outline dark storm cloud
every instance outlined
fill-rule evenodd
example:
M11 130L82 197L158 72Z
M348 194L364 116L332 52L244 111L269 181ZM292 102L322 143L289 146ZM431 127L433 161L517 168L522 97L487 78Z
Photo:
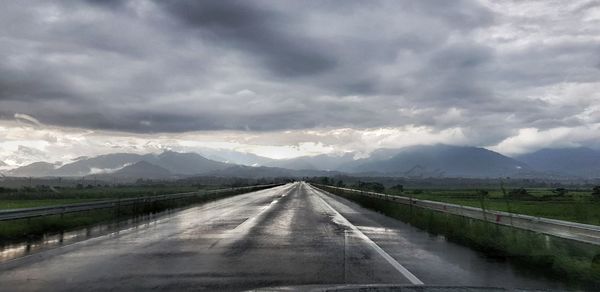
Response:
M535 127L542 129L577 126L589 122L599 101L587 84L600 83L597 29L590 11L596 6L579 4L558 14L543 14L544 9L534 9L535 13L511 15L511 9L502 9L501 5L520 5L519 1L488 5L476 0L448 1L160 1L142 0L120 1L32 1L26 4L7 2L0 13L0 118L7 119L18 113L30 115L45 124L136 132L180 132L198 130L244 130L265 131L328 127L398 127L408 125L426 126L436 131L459 127L477 144L494 144L515 133L519 128Z
M47 100L64 99L77 99L70 87L61 77L46 71L42 68L32 72L1 66L4 64L0 64L0 101L21 101L34 102L42 98Z
M121 7L128 1L120 0L86 0L84 1L94 5L97 5L109 7Z
M158 1L161 5L183 24L199 31L202 36L210 40L245 51L249 51L264 62L275 73L292 77L319 73L331 69L336 63L334 56L329 54L326 49L318 40L312 39L305 35L303 31L295 30L290 22L296 21L293 14L284 15L267 10L256 3L252 4L248 1Z

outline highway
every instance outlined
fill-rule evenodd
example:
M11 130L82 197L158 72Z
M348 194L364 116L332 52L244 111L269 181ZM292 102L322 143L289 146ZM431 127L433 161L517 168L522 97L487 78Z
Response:
M505 261L487 258L476 252L359 206L347 200L318 190L303 182L295 183L236 196L189 208L163 217L142 226L37 253L0 264L0 291L77 291L118 290L135 291L152 289L177 291L200 290L236 291L264 287L321 284L358 284L381 283L507 287L512 288L562 288L561 284L537 274L530 274L515 268Z

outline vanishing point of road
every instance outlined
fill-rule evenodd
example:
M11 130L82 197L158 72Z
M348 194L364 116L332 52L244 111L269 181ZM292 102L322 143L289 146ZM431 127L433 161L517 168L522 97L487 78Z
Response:
M236 291L263 287L326 284L368 284L372 283L511 287L526 288L560 288L556 282L514 267L505 261L486 257L481 254L362 207L350 201L321 191L301 181L265 190L240 195L188 208L152 221L139 228L132 228L0 263L0 291L31 291L160 290L183 291L192 290Z

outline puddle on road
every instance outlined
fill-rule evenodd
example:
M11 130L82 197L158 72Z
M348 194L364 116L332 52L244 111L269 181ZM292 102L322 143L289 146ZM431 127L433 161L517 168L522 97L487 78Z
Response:
M170 218L173 213L183 210L184 209L170 209L159 213L149 214L139 216L125 220L123 219L104 223L75 230L72 230L59 233L47 234L39 238L21 242L0 243L0 263L32 254L42 251L51 249L66 245L113 233L117 234L121 231L133 228L142 228L152 226L149 224L155 222L159 219L163 219Z

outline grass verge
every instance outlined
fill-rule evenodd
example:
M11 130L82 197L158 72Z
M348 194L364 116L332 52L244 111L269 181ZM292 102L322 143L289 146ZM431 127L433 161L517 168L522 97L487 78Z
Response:
M549 218L587 224L600 225L600 201L594 200L587 196L578 196L574 195L562 198L550 197L531 200L506 199L499 195L489 193L491 195L485 198L484 203L486 209L515 213L539 217ZM386 194L403 196L426 200L436 201L480 208L482 203L481 200L474 191L470 192L465 190L458 192L438 190L433 192L428 190L418 194L414 194L411 192L398 193L389 191Z
M600 290L600 247L559 238L464 217L396 203L327 187L320 187L328 192L341 196L356 202L360 205L408 223L436 235L442 235L449 240L478 250L491 257L504 258L517 265L542 272L553 277L562 279L574 287L578 288Z
M61 205L79 203L83 203L95 201L103 199L34 199L30 200L22 199L17 200L0 200L0 210L27 208L41 207Z

